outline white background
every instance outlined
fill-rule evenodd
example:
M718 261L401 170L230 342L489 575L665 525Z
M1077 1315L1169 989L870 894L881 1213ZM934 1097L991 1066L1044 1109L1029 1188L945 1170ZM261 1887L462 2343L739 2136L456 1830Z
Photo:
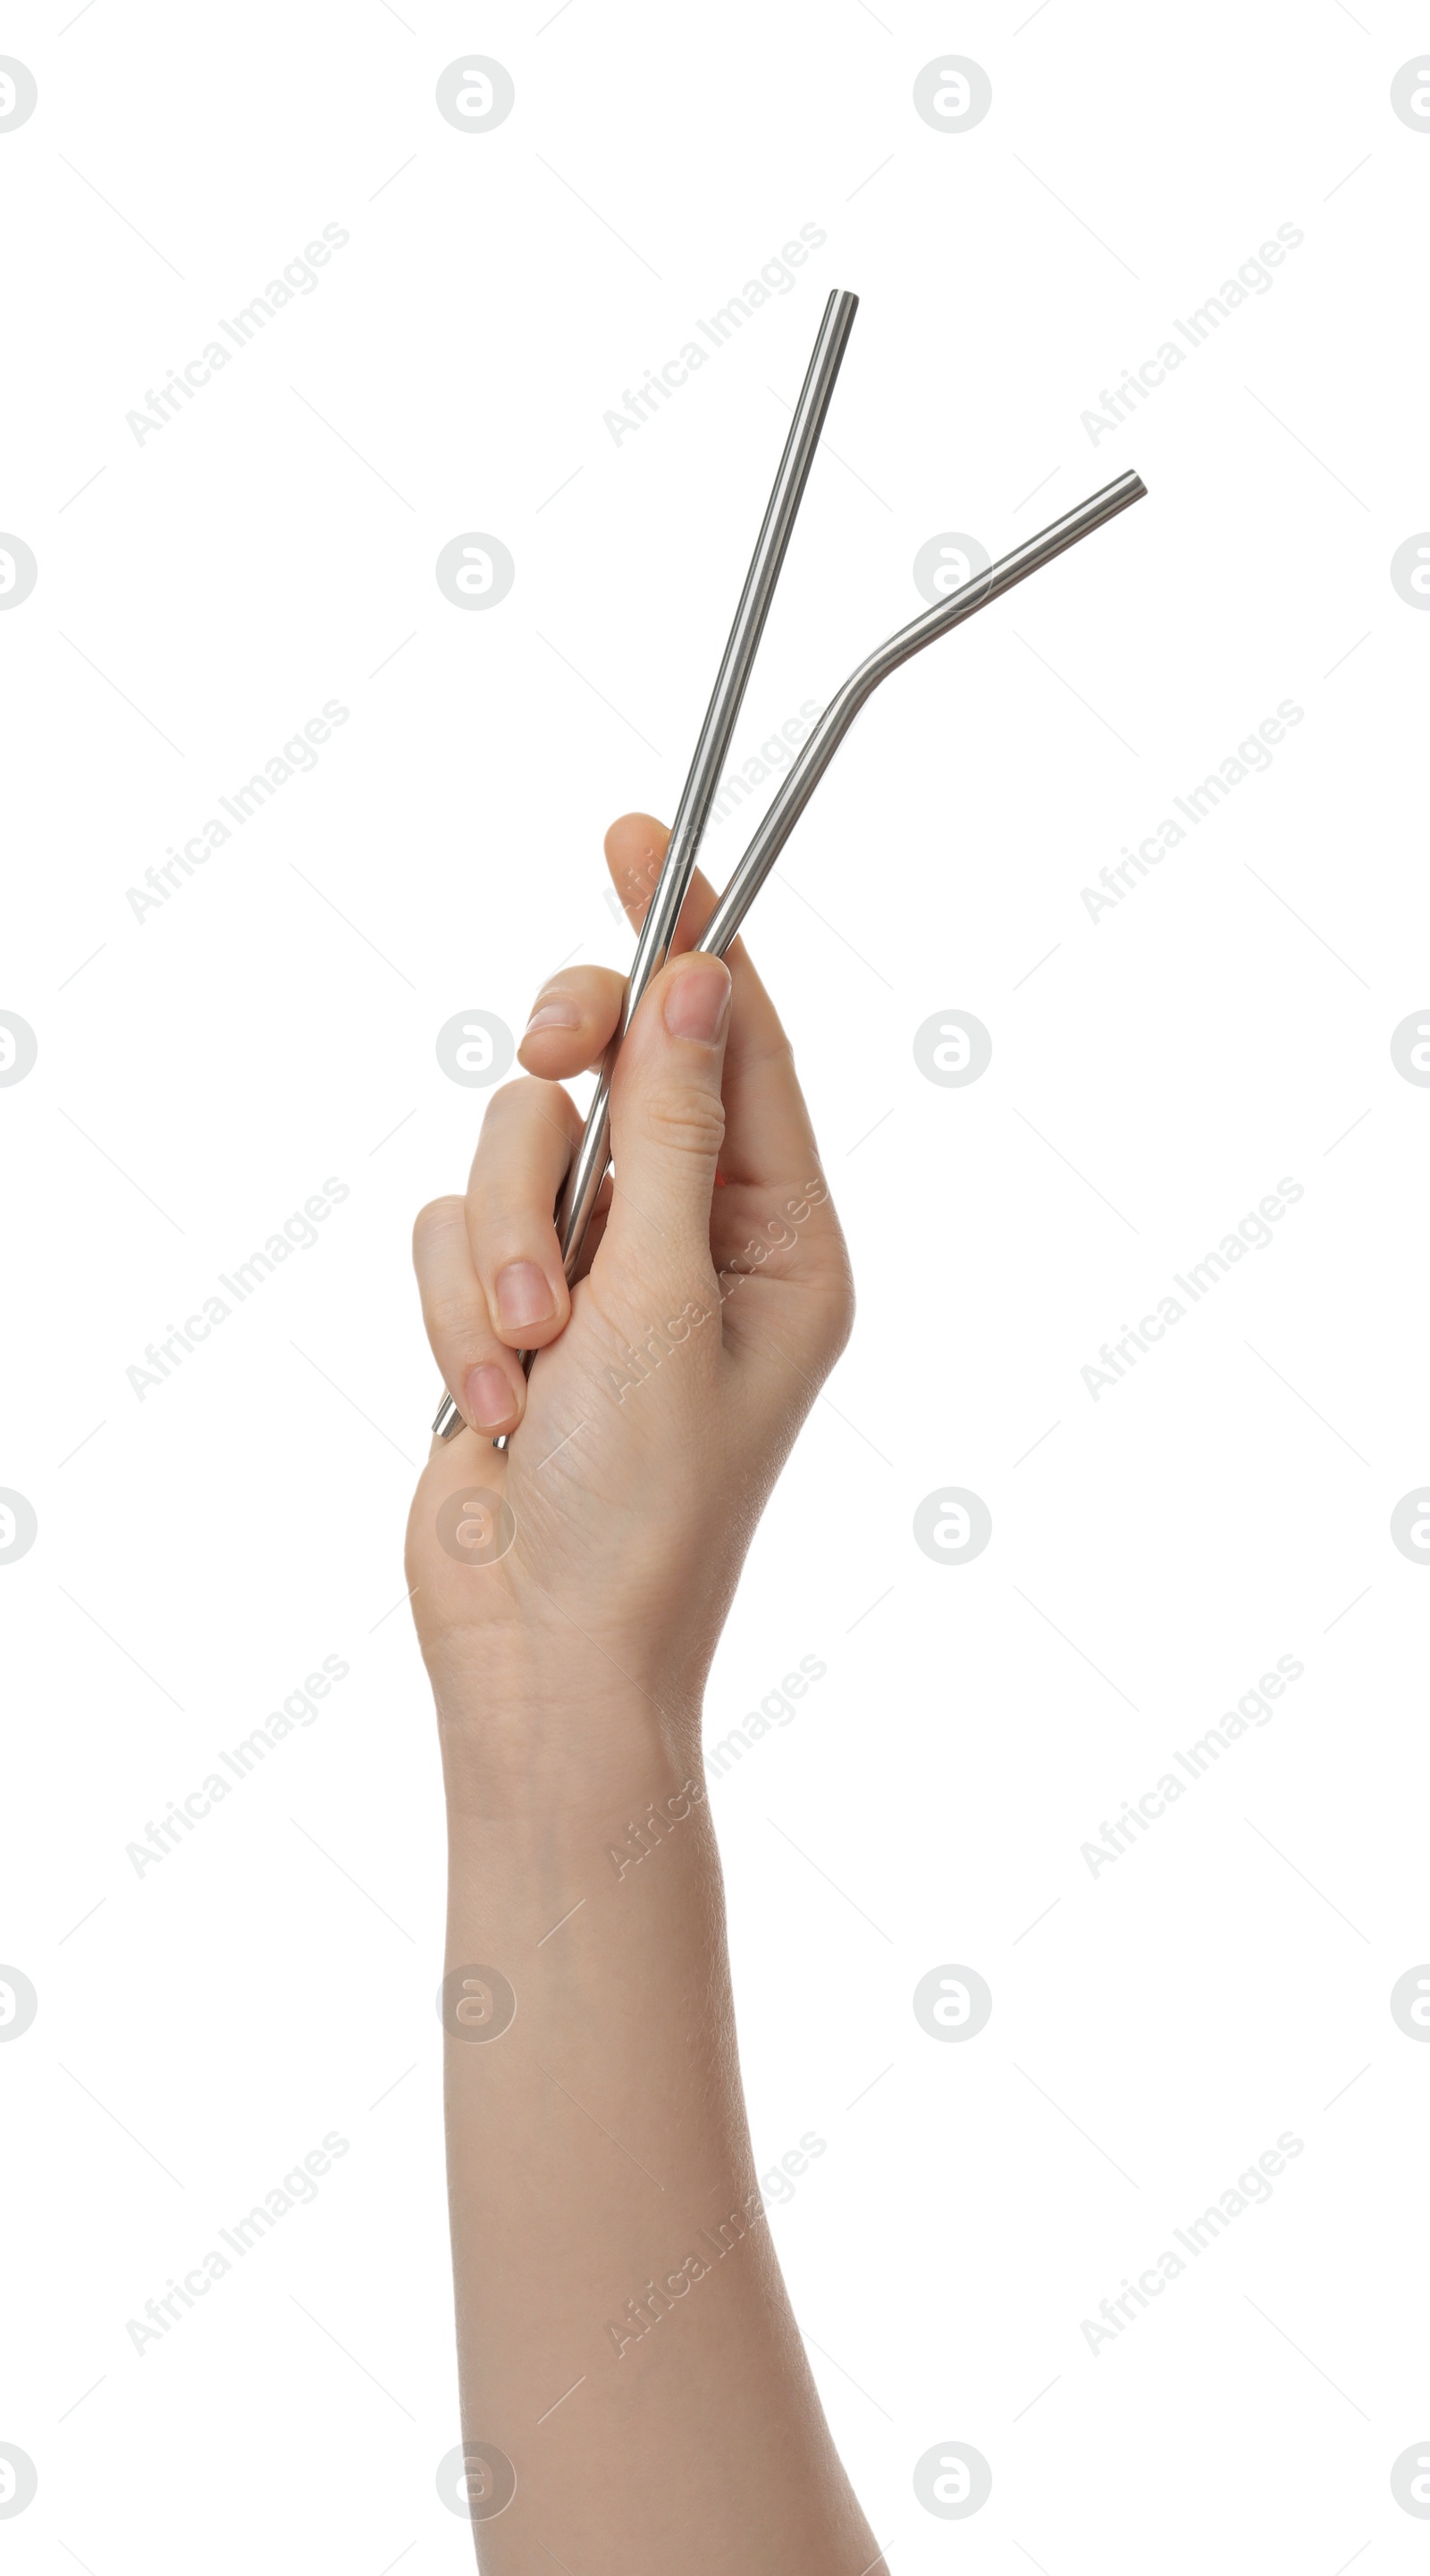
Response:
M933 533L971 530L996 555L1133 463L1150 499L890 682L861 721L759 906L751 939L789 1021L854 1255L861 1320L766 1517L714 1676L712 1739L813 1654L828 1676L716 1786L756 2155L766 2167L812 2128L828 2147L772 2221L831 2422L895 2569L1419 2568L1426 2537L1390 2493L1391 2463L1430 2434L1422 2209L1430 2058L1390 2018L1391 1983L1427 1956L1422 1568L1391 1545L1390 1512L1426 1471L1424 1091L1391 1064L1390 1032L1429 1001L1420 726L1430 627L1391 587L1391 553L1426 524L1422 212L1430 146L1389 104L1424 15L1380 0L1273 7L767 5L250 6L242 13L52 0L10 10L1 43L39 82L34 116L0 139L10 391L0 519L37 557L34 594L0 621L12 846L1 1001L37 1031L36 1069L3 1093L10 1370L0 1480L34 1504L39 1539L0 1575L10 1655L0 1950L38 1989L34 2027L0 2052L11 2160L1 2435L36 2462L39 2494L4 2536L16 2569L463 2568L472 2542L433 2484L457 2431L439 2115L442 1811L428 1698L402 1597L400 1527L437 1391L408 1269L412 1212L463 1179L482 1103L438 1068L435 1031L474 1006L520 1026L537 980L569 954L629 957L603 899L602 829L627 807L671 813L825 295L847 284L864 300L736 744L741 758L917 608L912 558ZM309 1726L142 1879L124 1848L331 1654L352 1668ZM125 2326L331 2130L350 2145L318 2193L142 2358ZM1079 1849L1285 1654L1305 1676L1134 1849L1093 1877ZM1286 698L1305 710L1273 761L1096 922L1080 894ZM302 1250L141 1403L125 1372L331 1175L351 1194ZM142 922L125 895L332 698L351 712L318 761ZM1164 1341L1095 1402L1079 1372L1287 1175L1305 1196ZM1203 2258L1095 2355L1079 2328L1286 2130L1304 2152ZM165 429L138 443L125 417L331 222L351 241ZM602 418L808 223L828 242L636 435ZM1124 424L1093 439L1081 417L1286 223L1305 241ZM995 2002L976 2041L940 2045L913 2018L914 1984L942 1962L976 1966ZM438 548L468 529L498 534L517 568L499 607L465 615L435 585ZM433 90L464 44L509 68L516 108L489 134L444 123ZM994 1536L975 1564L931 1564L911 1521L941 1479L985 1498ZM993 108L971 132L931 130L911 90L940 45L987 69ZM988 2458L992 2499L960 2524L923 2510L913 2464L951 2438ZM912 1033L949 1007L985 1020L992 1067L965 1090L920 1075ZM723 879L745 820L708 845Z

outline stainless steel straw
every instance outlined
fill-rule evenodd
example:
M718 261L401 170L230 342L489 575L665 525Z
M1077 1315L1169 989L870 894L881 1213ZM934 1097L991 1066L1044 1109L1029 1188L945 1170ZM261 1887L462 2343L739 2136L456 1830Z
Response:
M724 956L840 744L874 689L903 663L1147 494L1136 471L1128 471L900 630L861 663L831 699L777 793L696 945L707 953Z
M725 954L840 744L875 688L899 666L1147 494L1139 474L1130 470L904 626L861 663L831 699L773 800L696 945L702 952ZM638 945L620 1033L665 956L674 930L768 603L808 467L808 454L785 496L786 519L761 582L761 558L779 509L800 422L798 413L677 820L660 882ZM567 1277L574 1272L589 1217L609 1160L609 1088L619 1035L608 1050L594 1106L558 1211ZM801 403L802 414L819 370L821 350L843 304L845 337L856 299L832 296ZM461 1427L461 1415L447 1396L433 1427L446 1440ZM843 340L833 358L818 417L822 418ZM706 752L718 738L722 748L711 764ZM817 418L809 430L809 453L818 437ZM680 859L675 875L670 864L679 842ZM491 1445L505 1450L506 1436ZM726 691L732 705L725 721Z
M650 981L664 964L727 758L731 740L858 306L857 295L837 290L829 296L670 837L662 871L636 946L620 1027L609 1046L581 1142L558 1206L557 1220L567 1278L572 1276L610 1158L609 1098L611 1074L622 1037ZM432 1430L446 1441L464 1426L455 1400L445 1390ZM505 1436L492 1445L505 1449Z

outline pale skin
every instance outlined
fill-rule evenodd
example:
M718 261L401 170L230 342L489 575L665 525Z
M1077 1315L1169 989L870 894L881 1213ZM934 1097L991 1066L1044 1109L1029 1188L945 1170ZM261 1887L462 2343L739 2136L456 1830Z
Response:
M736 2048L719 1862L700 1767L705 1678L760 1511L853 1318L849 1267L786 1037L742 947L722 962L687 953L715 898L697 877L668 964L643 1000L621 1049L612 1095L614 1166L569 1294L551 1211L583 1121L562 1083L599 1063L620 1015L624 979L592 965L565 969L539 993L519 1055L526 1074L491 1099L465 1195L433 1202L416 1221L415 1260L431 1347L468 1427L432 1453L414 1496L407 1579L437 1708L449 1815L448 1993L466 1996L446 2043L449 2184L464 2438L510 2462L471 2459L478 2564L492 2576L670 2576L874 2576L886 2566L834 2451L760 2206ZM607 834L606 859L633 923L641 920L666 844L663 826L631 814ZM516 1353L541 1354L527 1384Z

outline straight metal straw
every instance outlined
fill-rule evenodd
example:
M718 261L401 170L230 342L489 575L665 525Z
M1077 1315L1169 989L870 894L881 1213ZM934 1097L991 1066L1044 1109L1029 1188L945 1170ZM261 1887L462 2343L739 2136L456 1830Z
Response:
M566 1275L572 1276L610 1158L609 1084L621 1039L648 985L664 963L688 887L697 852L725 766L733 733L859 302L853 293L835 290L828 300L671 833L661 875L641 930L627 988L621 1024L608 1049L581 1142L559 1202L557 1220ZM446 1441L464 1426L454 1398L445 1391L432 1430ZM505 1437L492 1444L505 1449Z

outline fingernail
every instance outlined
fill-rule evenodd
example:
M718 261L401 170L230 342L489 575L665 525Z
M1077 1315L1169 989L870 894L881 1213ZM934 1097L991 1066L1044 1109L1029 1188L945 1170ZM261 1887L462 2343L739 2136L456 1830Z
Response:
M512 1389L504 1372L497 1364L487 1363L475 1367L468 1373L465 1384L466 1411L469 1420L476 1429L494 1429L509 1419L515 1408Z
M497 1274L496 1299L499 1320L504 1330L517 1330L549 1321L555 1312L551 1289L541 1268L528 1260L510 1263Z
M581 1025L581 1013L575 1001L563 992L543 996L539 995L526 1025L525 1035L548 1029L574 1030Z
M711 960L709 964L686 972L673 979L667 989L664 1006L665 1025L672 1036L712 1043L721 1035L730 1003L731 983L728 971L719 960Z

